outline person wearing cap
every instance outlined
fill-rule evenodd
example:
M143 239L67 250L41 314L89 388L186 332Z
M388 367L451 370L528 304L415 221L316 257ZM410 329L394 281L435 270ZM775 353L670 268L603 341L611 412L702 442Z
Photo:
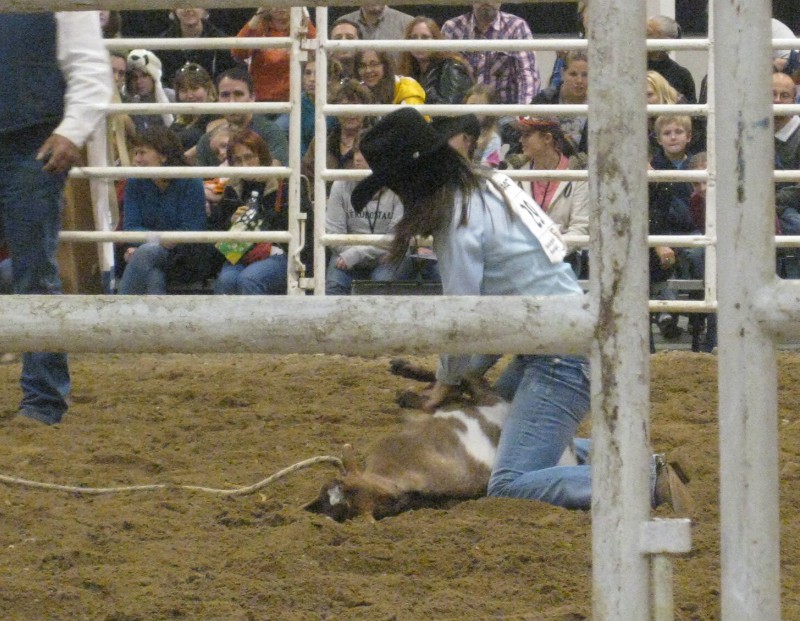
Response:
M171 89L165 89L162 84L162 67L160 59L151 51L143 49L134 49L128 54L127 61L128 74L125 92L127 101L135 103L170 103L175 101L175 92ZM168 112L160 115L132 115L133 120L136 130L140 132L151 126L159 124L170 127L174 121L174 116Z
M400 196L404 209L389 252L390 262L404 258L410 242L417 236L433 236L444 295L582 296L582 291L570 266L563 261L566 249L549 217L508 177L492 170L474 169L410 106L385 115L361 140L361 150L373 173L358 183L350 196L355 212L360 212L381 188L388 188ZM577 466L557 466L566 448L574 443L576 431L590 410L589 362L578 355L515 355L493 388L512 403L502 431L487 493L492 496L533 499L570 509L591 509L592 469L581 457ZM459 383L487 357L443 354L432 386L424 409L431 411L459 392ZM682 480L662 455L653 455L650 472L650 500L652 508L668 501L678 511L690 502ZM580 452L584 457L590 441L580 440Z
M520 135L519 139L525 163L519 167L524 170L578 170L586 168L586 155L576 153L572 144L565 136L558 118L525 116L518 118L514 125ZM559 227L561 233L565 235L589 235L589 196L588 183L584 181L560 181L556 179L530 181L524 179L520 185L542 208ZM588 256L576 247L565 259L572 265L576 275L581 278Z
M588 58L586 52L582 50L571 50L565 54L561 82L557 87L552 86L544 89L536 95L530 103L547 105L562 104L586 104L588 95ZM586 114L571 116L561 116L559 121L563 131L571 140L577 152L588 153L588 126ZM503 141L513 146L508 150L512 154L518 153L519 136L515 130L515 125L511 123L504 126Z

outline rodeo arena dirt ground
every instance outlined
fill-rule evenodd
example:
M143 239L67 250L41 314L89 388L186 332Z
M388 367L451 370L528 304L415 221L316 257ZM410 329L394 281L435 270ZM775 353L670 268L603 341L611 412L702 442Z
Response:
M234 497L172 489L93 496L2 484L1 521L0 616L5 620L56 620L149 621L167 619L250 621L453 620L577 621L591 619L591 521L589 513L568 511L532 501L480 498L442 509L420 509L377 521L360 518L341 524L301 508L336 471L326 463L292 473L251 494ZM414 383L388 373L389 359L318 355L80 355L71 356L74 387L72 410L58 427L22 427L12 422L18 395L19 364L0 366L3 426L0 436L0 474L43 482L95 488L168 482L230 489L250 485L292 464L318 455L340 455L343 443L352 443L360 455L374 439L397 428L404 414L395 403L396 393ZM695 501L692 552L675 560L676 619L683 621L719 620L720 561L719 546L716 356L665 350L652 356L652 443L657 450L677 451L692 465L690 489ZM781 520L783 619L800 619L800 413L800 356L792 351L780 353ZM432 368L436 357L414 358ZM671 516L665 507L655 515Z

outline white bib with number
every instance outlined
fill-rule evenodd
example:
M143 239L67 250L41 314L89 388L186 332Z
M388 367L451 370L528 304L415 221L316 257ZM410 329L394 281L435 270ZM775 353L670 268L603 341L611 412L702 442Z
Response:
M488 186L491 192L508 203L512 210L521 220L530 231L535 235L552 264L561 263L567 253L567 247L561 237L559 228L540 207L532 197L523 190L510 177L495 171L491 176Z

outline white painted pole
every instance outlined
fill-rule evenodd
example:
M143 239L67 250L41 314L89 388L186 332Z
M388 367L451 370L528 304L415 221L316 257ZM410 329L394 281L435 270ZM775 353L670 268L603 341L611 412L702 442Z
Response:
M300 226L299 222L301 189L300 179L301 111L301 99L302 95L301 82L301 61L305 59L305 52L301 52L300 33L303 8L293 7L290 11L290 30L292 42L290 53L290 97L291 109L289 115L289 166L292 171L288 181L288 230L291 235L291 240L288 246L288 263L287 295L302 295L306 292L299 285L300 276L298 259L300 246L303 242L299 237Z
M722 585L722 618L726 621L772 621L780 619L780 600L776 351L772 340L759 324L752 306L766 285L775 281L773 154L774 144L771 98L771 3L767 0L713 0L715 48L725 51L714 55L715 84L736 84L736 89L714 90L717 126L714 146L717 160L718 250L719 264L724 267L717 275L719 302L719 413L721 476L720 494Z
M326 47L328 39L328 7L320 7L316 9L317 39L315 111L314 166L314 239L315 247L314 251L315 295L322 295L325 291L326 253L320 241L326 232L326 181L322 173L327 169L327 125L324 111L328 98L328 55Z
M645 4L620 0L590 0L589 5L589 182L592 207L590 260L591 270L590 292L598 306L598 319L592 351L593 491L593 620L598 621L645 621L649 619L650 589L648 557L641 551L638 538L633 535L650 516L649 469L649 326L648 309L647 200Z
M2 296L3 313L14 321L0 322L0 349L7 351L245 353L331 353L361 355L386 355L404 353L480 353L587 354L594 324L587 299L582 296L549 296L544 298L471 296L201 296L14 296Z

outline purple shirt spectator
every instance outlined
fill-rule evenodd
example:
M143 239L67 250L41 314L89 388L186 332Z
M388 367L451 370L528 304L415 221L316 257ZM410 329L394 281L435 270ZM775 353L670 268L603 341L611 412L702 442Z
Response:
M463 52L472 67L476 81L494 87L501 104L528 104L540 90L540 80L535 53L531 51L509 52L496 51L492 52ZM442 32L447 39L484 39L488 40L509 39L532 39L532 33L527 23L522 18L499 10L500 4L475 3L472 12L453 18L444 23Z

